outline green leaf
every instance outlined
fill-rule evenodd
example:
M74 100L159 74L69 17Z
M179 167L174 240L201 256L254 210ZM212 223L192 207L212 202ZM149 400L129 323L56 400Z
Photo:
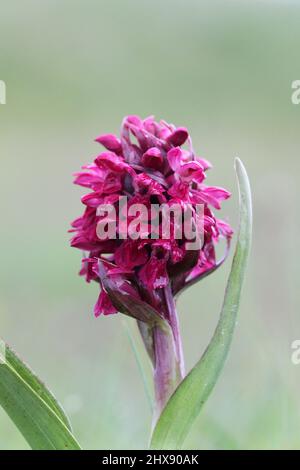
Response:
M46 402L56 415L57 415L70 431L72 431L71 425L68 418L63 409L51 392L47 389L45 385L16 354L7 344L6 347L6 360L9 364L22 378L37 394L42 400Z
M4 345L0 354L0 404L18 428L33 450L78 450L80 447L70 430L70 426L67 417L60 406L52 395L40 381L20 359L7 347L1 342Z
M220 318L212 339L203 356L178 387L166 405L154 429L151 442L151 449L180 449L192 425L215 385L224 365L231 343L236 321L240 298L241 290L251 243L252 223L252 214L251 191L246 171L241 161L236 158L235 167L238 181L239 191L240 223L237 244L227 285Z

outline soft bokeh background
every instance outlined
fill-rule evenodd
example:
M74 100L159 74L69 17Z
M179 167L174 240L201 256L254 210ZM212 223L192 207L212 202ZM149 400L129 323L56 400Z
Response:
M49 386L64 405L72 420L75 434L85 449L143 448L147 446L151 417L141 378L130 347L121 316L93 319L92 310L97 294L96 286L87 285L77 276L81 253L68 247L68 223L81 212L80 189L71 185L71 174L93 158L99 149L92 139L102 132L117 132L122 118L126 114L154 115L190 129L197 151L215 164L207 182L227 187L233 191L233 198L224 205L223 213L236 228L238 203L233 163L235 155L243 159L252 181L254 201L254 244L233 346L223 374L186 442L187 448L208 449L300 448L300 368L291 363L291 341L300 338L299 299L299 182L300 106L291 104L291 82L300 78L300 2L278 1L120 0L23 0L2 0L0 7L0 78L7 84L7 104L0 107L1 192L0 335L13 346ZM222 269L185 293L178 303L188 368L192 366L206 347L217 322L230 262ZM7 416L0 409L0 449L27 449L27 445Z

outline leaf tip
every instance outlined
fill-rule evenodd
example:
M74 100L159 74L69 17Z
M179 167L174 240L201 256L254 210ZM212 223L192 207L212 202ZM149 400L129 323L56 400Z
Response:
M239 157L235 157L234 164L234 168L237 174L241 174L242 173L246 174L246 170L244 165L240 158Z

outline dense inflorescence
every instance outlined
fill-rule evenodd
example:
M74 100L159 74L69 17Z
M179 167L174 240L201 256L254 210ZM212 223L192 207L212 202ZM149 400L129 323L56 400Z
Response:
M176 127L163 121L156 122L152 116L143 120L137 116L128 116L123 120L120 138L112 134L100 135L96 141L104 146L106 150L98 155L92 164L86 165L76 175L74 183L91 190L81 199L86 208L82 216L73 221L71 231L76 232L71 241L71 245L85 252L80 273L89 282L93 280L99 282L100 292L94 311L96 316L101 314L108 315L123 309L111 295L104 280L110 280L114 288L131 299L146 303L160 315L167 311L165 304L164 287L171 286L172 295L216 269L220 263L216 261L215 246L222 237L229 243L232 235L232 229L227 223L215 217L212 209L220 209L220 203L231 195L228 191L219 187L208 186L204 183L207 170L212 167L209 162L195 155L188 131L182 127ZM142 204L147 207L156 204L180 204L184 212L187 207L191 208L191 218L197 221L196 205L203 205L203 244L198 250L188 250L187 238L176 239L172 230L168 239L163 238L158 224L155 237L149 228L151 220L145 220L141 230L142 236L137 239L120 237L121 231L120 214L117 209L120 198L127 196L128 211L133 204ZM110 204L116 207L117 214L116 237L103 240L97 236L97 227L103 216L99 215L98 208L103 204Z

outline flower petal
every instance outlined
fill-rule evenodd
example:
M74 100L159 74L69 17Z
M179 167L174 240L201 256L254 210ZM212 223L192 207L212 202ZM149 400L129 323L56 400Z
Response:
M169 143L175 146L180 146L184 144L188 138L188 134L189 136L187 129L183 127L179 127L170 135L168 136L167 141Z
M111 134L103 134L105 135L101 135L95 139L95 141L101 144L107 149L118 154L122 152L122 148L120 139L118 139L115 135Z
M140 266L146 263L148 259L148 254L144 246L140 244L139 240L125 240L117 249L114 254L115 261L118 266L127 269L132 269L138 266Z
M181 163L183 154L182 150L179 147L175 147L168 152L167 157L169 164L172 170L175 172L180 168Z
M149 149L143 154L142 159L142 164L147 167L150 168L157 170L160 169L163 163L163 158L161 152L158 148L154 147L152 147Z
M145 286L147 288L151 290L164 287L168 284L169 280L166 267L166 259L159 259L154 256L152 256L150 260L145 264L139 272L139 277L142 282Z
M101 314L106 315L114 314L118 312L117 310L113 305L108 295L105 291L102 290L99 295L98 299L94 307L94 313L95 317L97 317L101 315Z

